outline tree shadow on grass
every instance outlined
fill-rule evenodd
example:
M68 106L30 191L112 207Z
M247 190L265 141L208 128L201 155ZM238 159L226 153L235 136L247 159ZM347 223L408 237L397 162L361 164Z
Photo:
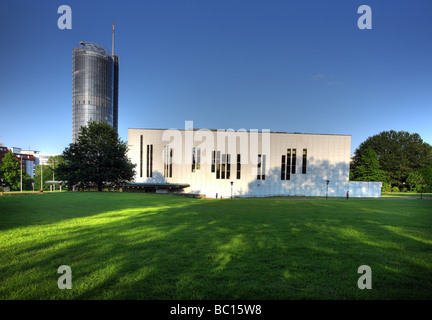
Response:
M211 201L153 196L165 201L143 200L140 206L132 201L122 207L83 217L76 223L61 225L56 232L50 233L41 241L13 250L16 259L0 268L1 277L17 279L15 283L10 283L0 291L2 297L11 296L10 290L33 283L34 289L27 292L21 291L20 296L27 299L345 299L430 298L431 284L423 280L431 275L431 259L426 257L431 245L394 232L384 227L395 222L383 209L372 212L373 204L333 202L333 208L321 213L315 201L265 202L250 200ZM364 264L371 265L373 272L374 290L359 290L357 286L357 268ZM57 268L64 264L71 266L73 274L73 289L60 291L57 287ZM409 223L415 228L415 221L400 218L395 224ZM36 279L31 278L33 270L38 270ZM427 237L430 233L420 233L417 237ZM411 255L405 252L406 247L412 249ZM20 273L28 276L19 278Z
M46 224L53 224L67 220L81 218L98 215L110 211L129 209L145 207L156 207L166 204L177 203L176 198L164 195L138 194L133 194L113 192L108 193L104 192L67 192L69 193L55 194L34 195L28 196L24 200L20 197L6 197L0 201L0 230L6 230L14 228L30 226L38 226Z

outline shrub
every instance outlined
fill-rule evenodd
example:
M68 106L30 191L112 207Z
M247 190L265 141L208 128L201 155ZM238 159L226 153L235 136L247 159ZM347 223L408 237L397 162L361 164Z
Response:
M392 189L392 192L399 192L399 188L396 186L395 185Z
M402 190L402 192L406 192L409 190L405 187L403 187Z
M382 192L391 192L391 184L389 183L383 182L382 185Z

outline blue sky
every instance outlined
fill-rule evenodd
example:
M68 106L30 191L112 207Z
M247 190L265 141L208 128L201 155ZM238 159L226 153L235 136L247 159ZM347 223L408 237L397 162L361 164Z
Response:
M400 130L419 133L425 142L432 144L432 1L405 1L308 0L304 1L240 0L63 1L43 1L1 0L0 5L0 141L8 147L30 148L46 153L61 153L72 139L72 49L81 41L97 42L111 49L112 21L116 24L116 52L120 57L119 134L127 142L127 128L184 128L185 120L193 120L195 128L228 129L269 129L274 131L352 135L352 154L358 145L370 136L386 130ZM61 30L57 28L58 7L65 4L72 8L72 30ZM359 5L369 5L372 10L372 30L360 30L357 26Z

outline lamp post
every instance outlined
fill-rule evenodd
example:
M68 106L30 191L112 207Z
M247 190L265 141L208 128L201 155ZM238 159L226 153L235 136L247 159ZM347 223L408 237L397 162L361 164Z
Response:
M422 200L423 189L423 185L425 181L426 180L422 179L421 184L421 198Z
M330 181L328 180L326 180L327 187L326 192L326 199L327 201L328 193L328 186Z
M52 159L52 165L51 169L53 173L53 183L55 180L54 171L55 165L56 163L54 158L50 158ZM53 184L53 190L55 193L55 184Z
M43 167L42 163L40 164L41 168L41 181L40 188L40 192L43 192Z
M22 194L22 164L23 160L22 156L20 156L21 170L20 185L20 191Z

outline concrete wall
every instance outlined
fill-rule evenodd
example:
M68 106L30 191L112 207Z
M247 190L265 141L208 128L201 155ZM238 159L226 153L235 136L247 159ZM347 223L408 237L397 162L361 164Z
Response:
M326 180L330 180L328 192L328 196L345 196L348 186L351 136L343 135L300 134L284 133L252 132L218 132L214 130L186 130L128 129L129 158L137 165L136 170L135 182L150 182L185 183L191 186L183 191L189 193L204 194L208 197L215 197L217 192L218 197L242 196L246 197L287 195L314 196L326 196ZM211 156L214 149L231 156L230 179L216 179L216 173L211 172ZM286 154L288 148L297 150L296 165L296 173L292 174L290 180L281 180L281 157ZM174 155L173 162L173 174L171 178L164 176L164 147L168 145L173 148ZM266 154L265 180L257 180L257 170L258 154ZM153 177L146 177L147 153L147 145L153 145ZM200 169L192 172L192 147L201 148L201 160ZM306 174L302 174L302 155L303 149L307 149L307 159ZM241 178L237 180L237 154L241 154ZM141 137L142 135L143 154L141 162ZM141 177L141 164L144 172Z
M349 193L350 197L381 197L381 192L382 182L375 182L353 181L349 181Z

